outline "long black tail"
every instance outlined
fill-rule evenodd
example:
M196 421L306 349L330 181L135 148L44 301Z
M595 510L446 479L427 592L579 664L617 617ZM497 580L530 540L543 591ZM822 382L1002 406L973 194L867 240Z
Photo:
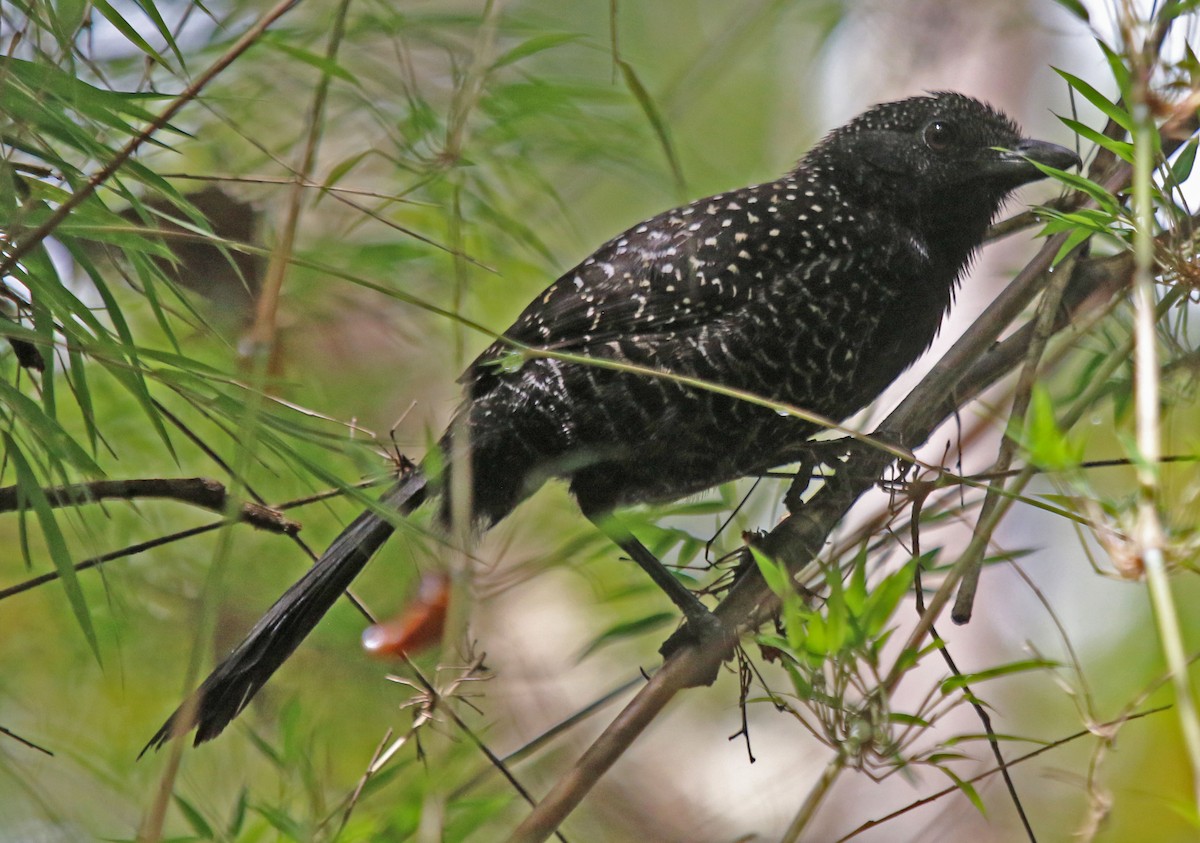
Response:
M175 736L196 727L195 745L218 736L242 710L317 624L360 572L374 553L392 534L394 526L373 512L368 511L359 515L334 541L309 571L283 594L241 642L200 686L194 694L177 709L143 749L158 748ZM420 469L416 469L384 495L380 502L407 515L426 499L427 481Z

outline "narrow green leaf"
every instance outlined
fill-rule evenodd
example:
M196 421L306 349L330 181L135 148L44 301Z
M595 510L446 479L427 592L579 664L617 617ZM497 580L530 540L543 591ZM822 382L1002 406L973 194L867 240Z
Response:
M285 813L282 809L264 804L251 805L251 810L263 817L269 824L288 839L297 841L311 839L312 835L308 833L301 822Z
M238 798L235 803L226 831L227 836L232 839L236 839L240 833L244 825L248 805L249 795L249 791L247 786L243 785L239 791Z
M781 617L787 637L788 648L794 653L799 653L805 650L808 631L807 621L811 614L805 611L797 594L793 589L790 596L784 597L782 602Z
M1183 148L1171 165L1171 174L1173 182L1177 185L1182 184L1187 181L1192 172L1197 153L1198 139L1194 136Z
M1082 176L1045 165L1032 160L1035 167L1045 174L1071 187L1084 193L1093 199L1105 209L1115 216L1120 213L1121 206L1115 196L1100 185Z
M1096 42L1104 54L1112 75L1117 84L1120 96L1124 101L1129 101L1131 90L1131 78L1129 69L1123 57L1112 49L1109 45L1098 38Z
M807 677L803 674L798 665L788 659L783 660L783 667L788 674L793 686L793 690L796 696L802 700L810 700L813 696L813 688L812 684Z
M959 789L982 815L986 816L986 808L978 792L971 783L963 779L946 767L939 765L936 767L951 779Z
M366 150L354 154L335 164L330 170L328 175L325 180L324 185L326 188L335 186L363 160L368 156L373 154L373 150Z
M1059 5L1086 23L1090 22L1090 16L1088 10L1080 0L1053 0Z
M42 448L58 462L66 463L85 475L96 477L102 476L105 472L60 424L45 412L44 408L5 380L0 378L0 402L8 407L15 423L35 437Z
M119 305L100 274L92 275L94 286L101 298L112 323L121 341L120 350L122 356L127 357L131 366L123 371L115 367L110 368L110 372L130 393L142 408L153 428L173 458L178 459L173 443L154 404L144 377L138 355L136 343Z
M1055 256L1052 265L1056 267L1077 247L1095 233L1111 234L1111 231L1092 232L1085 228L1077 228L1068 236Z
M889 712L888 717L888 722L900 725L911 725L926 728L932 725L929 721L920 717L914 715L898 712Z
M70 372L69 383L81 415L92 454L96 453L97 448L98 434L94 404L89 386L88 375L83 355L78 348L68 348L67 353Z
M175 792L173 796L177 808L196 834L206 839L214 839L214 831L197 808Z
M1059 68L1051 68L1069 83L1068 84L1103 113L1127 131L1133 133L1133 121L1130 115L1107 98L1084 80Z
M1180 2L1164 6L1159 14L1159 20L1165 22L1173 19L1179 16L1190 13L1200 8L1200 0L1182 0Z
M0 432L5 446L5 454L13 466L24 503L33 509L38 521L52 561L61 581L73 614L98 663L101 659L99 644L89 611L64 537L59 527L52 508L33 469L9 432Z
M627 639L636 637L648 632L660 629L676 621L675 613L662 612L653 614L627 622L618 623L610 627L592 640L579 655L578 659L581 661L603 647Z
M868 597L866 570L866 563L867 559L864 547L856 556L854 560L849 583L845 590L845 598L847 606L853 616L863 616Z
M184 58L177 45L171 29L162 17L158 10L157 5L153 0L134 0L152 22L160 35L176 59L181 69L185 68Z
M1029 453L1031 461L1040 467L1050 470L1063 470L1079 464L1079 449L1069 444L1057 421L1053 400L1047 388L1037 383L1033 389L1029 410L1026 416L1026 428L1022 443Z
M1133 159L1133 145L1128 142L1113 139L1094 129L1078 121L1058 114L1058 119L1080 136L1112 152L1120 158L1131 163Z
M889 575L872 590L868 598L863 614L867 635L873 637L879 635L888 624L900 602L913 586L917 560L912 560L899 570ZM936 551L922 555L922 559L931 558Z
M846 647L849 631L848 609L844 595L844 589L839 570L831 567L826 577L829 591L825 604L825 613L824 617L826 638L825 647L830 655L841 653Z
M651 125L667 158L679 191L685 190L686 182L671 139L669 128L652 97L639 79L633 67L621 58L616 60L626 83Z
M1058 662L1045 659L1028 659L1014 662L977 672L950 677L942 682L941 688L942 694L949 694L968 685L973 685L993 679L1019 673L1058 667Z
M524 41L501 56L492 64L490 70L494 70L517 62L534 54L555 48L582 38L582 34L560 33L553 33L531 37Z
M324 56L298 47L283 34L269 32L260 38L259 42L303 63L310 65L320 71L323 75L339 79L359 87L358 79L339 63Z
M1050 746L1053 741L1032 738L1024 735L1017 735L992 732L994 733L968 733L950 737L943 740L942 745L947 747L954 746L962 743L1000 741L1027 743L1043 746Z
M136 28L126 20L105 0L91 0L91 5L123 35L143 52L165 68L173 69L163 56L156 51L138 32Z
M774 594L783 599L795 593L791 580L784 565L765 555L757 548L751 545L750 549L753 558L764 581Z

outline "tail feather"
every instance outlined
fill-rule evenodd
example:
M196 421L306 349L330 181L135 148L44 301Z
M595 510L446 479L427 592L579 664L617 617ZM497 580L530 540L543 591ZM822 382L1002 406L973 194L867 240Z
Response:
M141 752L157 748L194 727L196 745L219 735L307 636L394 531L393 525L370 510L359 515L335 540L308 572L282 595L240 643L185 702L172 714ZM418 468L383 496L380 502L407 515L425 500L428 482Z

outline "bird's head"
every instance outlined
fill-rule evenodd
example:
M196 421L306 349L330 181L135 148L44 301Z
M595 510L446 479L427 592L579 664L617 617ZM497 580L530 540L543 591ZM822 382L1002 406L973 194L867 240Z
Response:
M1077 156L1069 149L1050 143L1024 138L1015 123L1002 113L977 100L949 91L877 105L824 138L801 166L818 167L840 188L874 205L907 208L919 213L993 217L1005 197L1015 188L1044 177L1031 161L1063 169L1080 164Z

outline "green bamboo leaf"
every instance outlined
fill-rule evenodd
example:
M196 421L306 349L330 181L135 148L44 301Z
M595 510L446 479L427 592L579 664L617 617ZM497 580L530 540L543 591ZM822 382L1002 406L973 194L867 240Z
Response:
M1090 16L1088 10L1080 0L1054 0L1054 2L1061 6L1069 12L1077 17L1086 23L1090 21Z
M260 803L251 806L251 810L259 815L264 819L277 831L287 839L298 841L308 839L312 836L302 823L289 815L283 809Z
M825 648L830 655L841 653L847 646L850 635L849 613L844 594L844 588L839 569L831 568L826 576L829 593L825 602L825 610L824 621L826 637Z
M1079 121L1057 114L1059 120L1077 134L1110 151L1127 162L1133 162L1133 145L1128 142L1113 139Z
M862 613L867 635L873 637L880 635L893 616L900 602L913 587L915 570L919 560L911 560L906 565L886 577L872 589ZM922 555L921 560L931 559L936 554L936 550Z
M59 576L72 611L97 662L101 662L99 645L92 620L64 537L59 527L52 508L33 469L9 432L2 432L6 455L13 467L24 505L33 509L39 524L52 561Z
M929 721L920 717L914 715L897 712L888 712L888 722L892 724L918 726L926 729L932 725Z
M77 348L69 346L66 350L70 374L67 379L80 412L92 455L96 454L99 435L96 420L95 406L89 385L88 375L83 353Z
M1038 170L1051 177L1069 186L1086 194L1114 216L1119 215L1122 207L1116 197L1102 186L1082 176L1045 165L1035 161L1031 161Z
M942 745L948 747L970 742L989 742L993 740L1000 741L1027 743L1044 746L1052 745L1052 741L1035 739L1025 735L1017 735L991 732L993 733L969 733L948 737L942 741Z
M1041 659L1026 659L991 668L986 670L950 677L943 681L941 685L942 694L949 694L970 685L974 685L989 680L1019 673L1058 667L1059 663L1053 660Z
M791 596L783 598L781 613L782 624L787 636L788 649L794 653L800 653L806 649L806 641L808 633L808 621L812 613L805 610L796 592L792 590Z
M808 617L805 627L804 650L810 655L826 658L836 653L830 645L830 636L828 627L823 617L815 614Z
M1131 116L1125 111L1109 100L1087 82L1059 68L1051 68L1057 73L1074 89L1103 113L1131 134L1133 130L1133 121Z
M0 404L7 406L11 414L10 418L20 427L36 438L44 450L53 456L55 462L61 462L90 477L104 476L103 470L76 441L53 417L46 413L44 407L24 394L4 379L0 379Z
M552 49L579 40L584 36L580 34L562 33L553 33L532 37L522 42L499 57L490 67L492 71L521 60L537 53Z
M793 686L793 691L800 700L809 700L813 698L813 687L811 681L803 674L798 665L789 659L785 658L782 663L785 670L788 674Z
M324 188L334 187L362 161L367 157L373 154L374 150L364 150L348 157L339 162L331 168L324 182Z
M319 70L323 75L339 79L360 88L359 80L344 67L335 60L331 60L326 56L312 52L296 46L292 41L288 40L291 36L276 32L267 32L259 39L260 43Z
M866 569L866 557L865 546L855 557L851 571L850 581L845 590L845 597L846 603L852 615L857 616L862 616L866 607L868 596Z
M249 789L244 784L240 790L226 829L227 836L231 839L236 839L244 826L249 800ZM395 774L398 770L392 769L385 772Z
M160 14L154 0L133 0L152 22L160 35L178 62L182 71L187 67L183 56L177 45L172 31Z
M127 252L126 256L141 284L141 291L148 304L163 334L177 353L181 353L181 347L166 311L158 295L159 284L175 291L175 286L165 279L154 265L149 262L144 255L136 252ZM177 295L178 299L186 305L188 304L182 295Z
M667 158L679 191L686 190L686 182L671 139L668 125L648 91L642 84L633 67L622 59L617 59L616 62L628 87L651 125Z
M214 831L197 808L177 793L173 794L175 803L186 822L190 825L196 834L205 839L214 839Z
M1116 81L1121 99L1129 101L1131 90L1131 79L1130 72L1122 56L1116 52L1107 44L1103 40L1097 39L1097 43L1104 54L1114 80Z
M136 28L127 21L105 0L91 0L91 5L123 35L149 57L166 68L175 71L162 55L157 52L138 32Z
M579 655L578 660L582 660L605 646L663 628L677 621L677 616L673 613L664 612L652 614L632 621L619 623L610 627L592 640Z
M753 558L764 581L774 594L784 600L795 593L790 577L785 566L764 554L751 544L750 549Z
M95 274L92 278L95 290L100 295L120 342L119 353L129 361L128 370L110 366L109 371L129 392L141 407L151 425L173 459L178 460L173 443L149 392L138 355L137 345L123 312L101 275Z
M84 24L87 7L84 0L58 0L58 2L42 4L37 7L46 14L49 29L53 31L60 47L65 54L74 48L77 35ZM29 8L22 3L13 3L15 7L30 15L32 20L37 21L36 17Z
M1044 385L1036 384L1033 389L1022 443L1028 452L1033 463L1047 470L1064 470L1080 464L1081 448L1069 442L1058 424L1053 399Z
M980 814L986 816L986 808L979 794L972 784L957 775L947 767L937 764L936 767L954 782L956 786L968 799L974 806L978 810Z
M1183 148L1171 165L1170 169L1173 182L1177 185L1182 184L1188 180L1192 172L1197 153L1198 139L1194 136Z
M1165 22L1173 19L1179 16L1193 12L1200 8L1200 0L1181 0L1181 2L1170 4L1164 4L1159 14L1159 20Z

